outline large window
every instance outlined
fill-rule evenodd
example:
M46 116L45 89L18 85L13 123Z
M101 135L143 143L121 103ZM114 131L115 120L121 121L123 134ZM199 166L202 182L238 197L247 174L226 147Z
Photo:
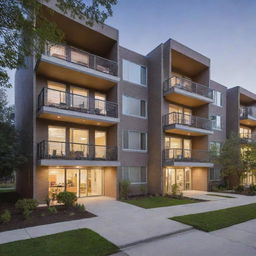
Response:
M146 79L147 74L146 67L136 64L126 60L123 60L123 80L138 84L145 85L147 84L147 77Z
M123 130L123 149L131 150L146 151L147 149L147 137L146 133L142 132L133 131L129 131L125 130L124 132Z
M221 130L222 128L221 120L221 116L217 115L213 116L211 116L212 124L212 128L216 130Z
M142 184L147 182L146 168L144 167L122 167L122 180L126 180L130 182L132 184Z
M210 149L214 154L219 155L220 155L221 147L221 143L219 142L210 142Z
M143 100L137 99L132 97L124 96L123 97L123 114L134 116L142 117L146 117L146 102Z
M240 138L247 139L251 139L252 137L252 132L251 128L240 126Z
M213 98L214 102L212 102L216 105L221 107L222 105L222 93L218 91L214 90L213 93Z
M221 177L220 172L220 168L210 168L209 176L209 180L212 181L216 181L220 180Z

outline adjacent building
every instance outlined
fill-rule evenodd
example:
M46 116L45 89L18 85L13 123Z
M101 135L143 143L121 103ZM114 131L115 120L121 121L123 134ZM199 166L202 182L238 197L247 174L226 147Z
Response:
M46 46L45 52L39 60L33 56L27 59L26 68L19 69L16 73L15 87L16 125L24 135L26 142L24 149L29 159L17 176L17 190L27 197L33 197L41 201L49 196L54 198L62 190L73 192L79 197L104 195L117 198L119 189L119 180L129 180L131 184L131 193L138 194L147 192L161 194L171 193L172 185L177 184L180 190L207 190L220 182L220 168L211 162L209 151L211 147L220 148L231 131L242 136L253 134L253 128L256 124L253 105L256 100L256 95L238 87L230 89L210 80L210 59L172 39L158 46L145 56L125 48L119 45L119 31L107 25L86 26L81 21L62 14L51 2L45 4L44 13L58 25L65 34L65 44ZM54 9L54 15L49 14L50 9Z

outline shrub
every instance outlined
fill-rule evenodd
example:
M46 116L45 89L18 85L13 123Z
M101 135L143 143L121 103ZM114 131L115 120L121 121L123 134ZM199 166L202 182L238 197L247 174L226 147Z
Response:
M75 204L75 207L79 210L77 211L84 212L85 211L85 207L84 204L77 204L79 203Z
M51 203L51 199L48 195L45 200L46 203L48 208L50 207Z
M250 185L249 190L250 188L250 191L256 192L256 185Z
M64 191L65 192L60 192L57 196L57 200L59 203L63 203L65 205L63 206L69 207L73 206L77 200L77 195L76 197L75 193Z
M126 180L124 180L120 182L119 185L120 191L120 195L121 199L126 199L124 200L128 199L129 192L130 188L130 182Z
M244 186L242 185L238 185L237 188L236 186L234 190L239 193L246 191L245 190Z
M9 210L5 209L7 210L3 210L5 211L0 215L0 220L2 223L6 223L10 222L11 218L11 214Z
M57 207L51 206L53 207L49 207L48 210L51 214L56 214L58 212L56 208Z
M21 211L21 212L25 212L23 211L25 210L33 211L38 206L38 202L36 200L32 199L21 199L16 202L15 207Z
M30 215L32 212L32 211L27 208L25 210L24 208L23 215L25 219L28 219Z
M177 184L173 184L171 187L172 194L173 196L177 196L178 190L178 185Z

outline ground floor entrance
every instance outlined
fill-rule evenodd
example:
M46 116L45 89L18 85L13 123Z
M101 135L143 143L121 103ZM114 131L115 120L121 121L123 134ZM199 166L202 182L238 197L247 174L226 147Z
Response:
M49 168L48 175L49 187L48 185L49 190L48 192L50 198L55 198L58 193L63 191L67 191L75 193L77 197L95 196L99 196L104 194L104 168L94 167L86 168Z

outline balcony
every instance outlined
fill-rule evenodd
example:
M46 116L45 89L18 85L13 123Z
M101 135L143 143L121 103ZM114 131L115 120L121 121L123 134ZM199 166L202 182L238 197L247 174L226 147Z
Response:
M79 165L84 166L118 166L120 162L117 162L117 147L97 145L85 144L68 142L48 141L43 141L38 144L38 155L39 165L44 166L79 166Z
M188 79L177 77L179 76L172 76L172 77L165 81L164 84L164 97L168 100L177 103L192 107L196 107L213 102L213 90L208 87L194 82Z
M240 123L248 126L256 126L256 107L252 106L248 106L250 107L241 107L240 110Z
M242 144L253 143L255 143L256 141L256 134L254 133L240 133L240 137L241 141Z
M38 97L38 117L47 119L63 121L91 125L110 126L119 122L118 115L118 105L113 102L105 101L84 96L56 90L47 88L43 88Z
M38 60L35 68L38 74L46 76L49 78L67 82L70 83L77 84L82 86L86 86L100 90L107 90L114 86L119 82L118 73L118 64L111 60L100 57L79 49L70 46L64 45L56 45L47 47L46 53L42 55L40 59Z
M209 119L191 115L182 113L174 112L165 115L163 121L164 127L164 131L167 133L172 133L181 135L194 136L198 136L209 135L213 134L211 122Z
M163 153L163 161L165 166L178 166L183 167L181 166L196 167L213 167L213 163L210 162L210 152L205 150L196 150L186 149L168 148L170 149L165 149Z

